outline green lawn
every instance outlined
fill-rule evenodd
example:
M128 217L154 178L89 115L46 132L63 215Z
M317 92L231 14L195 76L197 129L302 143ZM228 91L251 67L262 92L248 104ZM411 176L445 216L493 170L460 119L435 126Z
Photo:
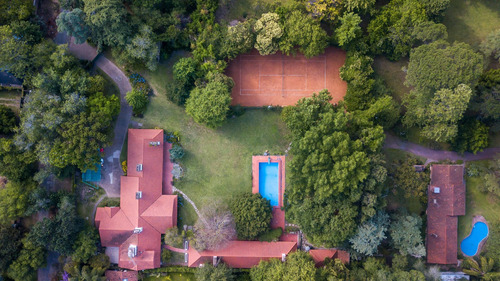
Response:
M490 194L481 192L478 187L483 183L480 177L466 177L466 216L459 216L458 233L458 245L460 245L461 241L470 233L472 225L472 217L476 215L482 215L488 222L500 221L500 199L497 197ZM487 161L477 161L474 163L478 163L482 165L487 165Z
M143 74L155 90L156 96L152 97L148 109L143 118L132 118L136 121L143 123L145 128L153 128L157 127L170 131L178 131L181 136L181 141L186 153L181 161L185 176L175 185L192 199L199 208L206 203L219 199L226 200L239 192L251 192L251 155L263 153L266 149L273 153L283 153L289 144L284 137L288 132L278 112L261 109L249 109L242 116L230 119L220 128L216 130L209 129L194 122L190 117L186 115L184 109L168 101L165 95L165 87L167 82L171 80L171 65L183 54L177 53L170 60L161 64L157 71ZM192 224L196 216L193 209L186 205L180 211L184 224Z
M406 74L401 68L408 66L408 58L404 58L398 61L393 62L382 56L379 56L375 58L373 66L376 73L379 76L383 79L388 88L392 90L392 94L395 100L401 103L402 98L408 93L410 89L403 84L405 80Z
M457 41L462 41L467 43L476 48L483 39L491 32L499 28L500 28L500 1L496 0L451 0L443 22L447 27L450 42Z

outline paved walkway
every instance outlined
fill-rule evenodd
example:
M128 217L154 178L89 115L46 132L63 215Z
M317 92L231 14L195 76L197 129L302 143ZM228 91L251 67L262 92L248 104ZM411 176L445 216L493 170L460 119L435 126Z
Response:
M58 44L68 44L69 51L78 58L82 60L94 60L94 65L100 69L112 79L118 87L120 92L120 99L121 109L116 122L114 130L114 137L112 145L104 149L105 155L105 162L103 168L103 177L99 185L105 189L108 197L120 197L120 177L123 173L121 168L120 155L132 114L132 109L125 100L125 94L133 89L126 75L112 62L102 55L99 56L95 48L86 43L82 44L74 44L74 39L68 36L64 33L58 33L54 41Z
M391 148L406 151L415 155L423 157L428 159L428 162L446 160L457 161L455 160L472 161L490 159L494 158L500 151L500 147L483 149L483 151L475 154L469 153L460 154L456 152L450 151L435 150L428 148L422 146L414 143L404 141L395 136L391 134L386 134L386 138L384 146L386 148Z

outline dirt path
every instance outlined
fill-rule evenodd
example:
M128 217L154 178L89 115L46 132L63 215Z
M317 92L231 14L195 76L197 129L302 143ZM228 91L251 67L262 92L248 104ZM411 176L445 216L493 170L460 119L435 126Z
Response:
M174 186L172 186L172 191L175 192L177 191L178 192L183 196L186 201L192 205L195 211L199 218L200 217L201 217L199 210L193 201L184 193L180 190L178 189Z
M406 151L415 155L427 158L428 162L446 160L448 160L457 161L455 160L472 161L490 159L494 158L500 151L500 147L490 148L485 149L481 152L475 154L469 153L460 154L456 152L450 151L433 150L414 143L408 142L403 141L397 137L391 134L386 134L386 138L384 146L386 148L391 148Z

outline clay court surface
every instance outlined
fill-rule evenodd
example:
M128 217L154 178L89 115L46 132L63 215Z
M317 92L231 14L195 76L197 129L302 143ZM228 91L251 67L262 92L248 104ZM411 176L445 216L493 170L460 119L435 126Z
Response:
M337 48L329 47L323 55L307 59L299 53L295 56L287 56L280 53L263 57L255 50L247 54L240 55L228 64L227 75L233 78L235 85L232 91L232 104L253 107L269 105L278 105L282 106L293 105L301 98L310 96L324 89L328 89L333 98L332 102L336 103L344 97L348 85L340 79L339 70L345 61L345 52Z

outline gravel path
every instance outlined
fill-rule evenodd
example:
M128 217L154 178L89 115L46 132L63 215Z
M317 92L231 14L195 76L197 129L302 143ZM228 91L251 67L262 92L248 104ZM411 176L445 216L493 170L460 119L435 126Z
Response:
M199 218L200 217L201 217L199 210L193 201L184 193L180 190L178 189L174 186L172 186L172 191L175 192L177 191L178 192L184 197L184 199L190 203L193 207Z
M386 134L386 138L384 146L386 148L391 148L406 151L415 155L423 157L428 159L428 162L431 161L451 160L454 161L459 160L468 161L472 161L490 159L494 158L500 151L500 147L490 148L485 149L481 152L475 154L471 153L464 153L463 155L456 152L450 151L434 150L414 143L403 141L397 137L391 134Z

